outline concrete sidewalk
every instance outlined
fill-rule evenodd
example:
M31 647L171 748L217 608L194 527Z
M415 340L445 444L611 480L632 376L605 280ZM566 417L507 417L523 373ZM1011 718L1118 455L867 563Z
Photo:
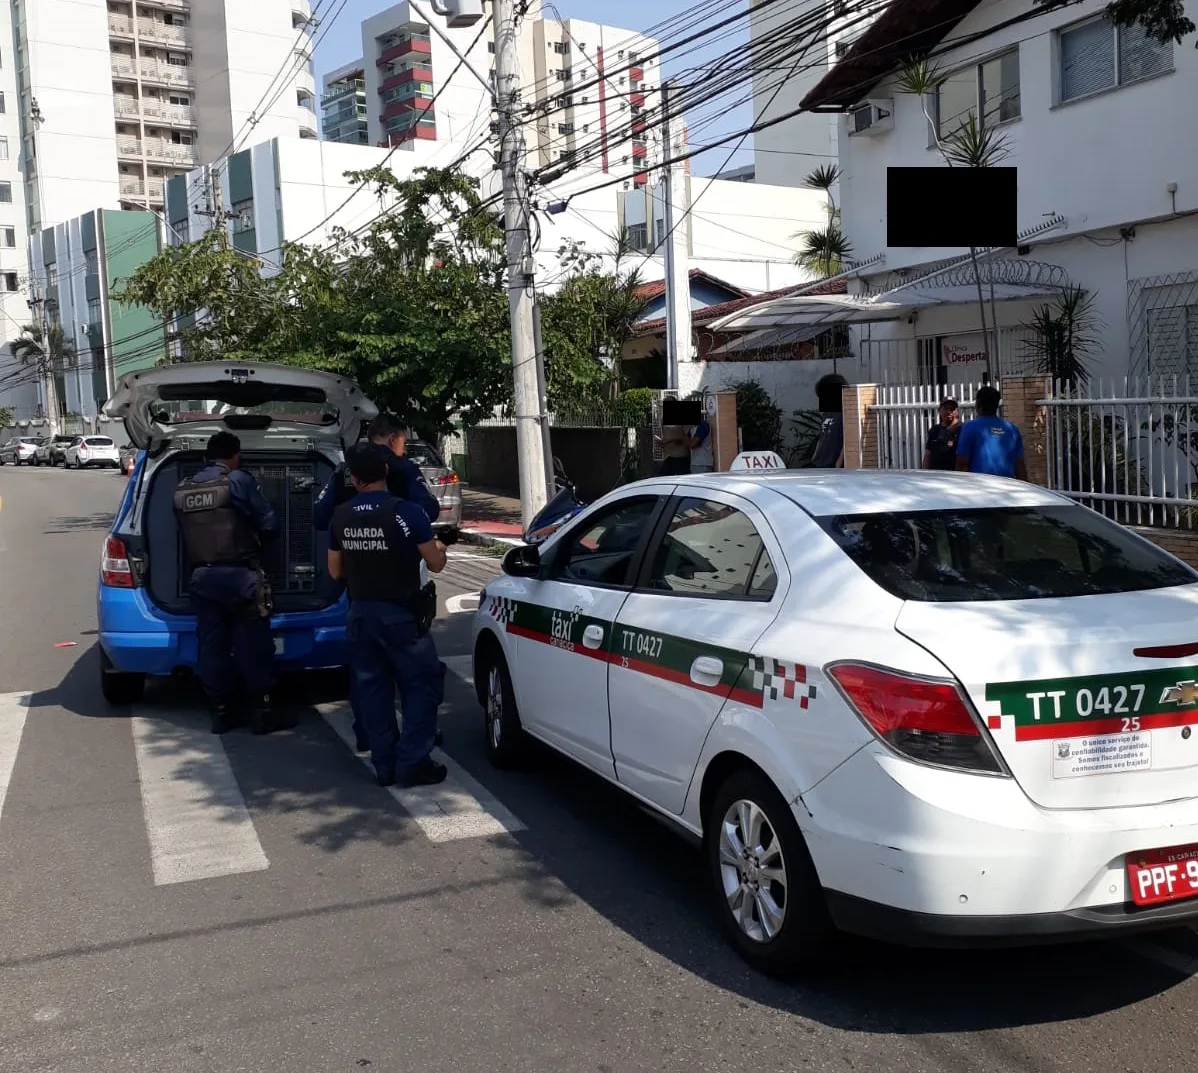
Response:
M462 516L461 531L465 542L486 545L518 545L523 543L520 504L518 499L483 489L464 486L462 490Z

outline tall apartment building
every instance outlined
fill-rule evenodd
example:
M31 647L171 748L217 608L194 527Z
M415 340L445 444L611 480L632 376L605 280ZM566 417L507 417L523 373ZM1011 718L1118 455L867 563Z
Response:
M14 100L22 128L22 152L26 162L26 218L30 229L79 216L98 207L160 208L165 179L227 153L236 138L259 140L290 133L317 137L309 0L148 0L12 0L14 55L12 70ZM33 110L35 100L42 120L37 123Z
M469 60L475 71L459 65L459 57L413 6L402 2L361 24L363 56L324 75L322 101L323 137L329 141L403 148L416 154L410 163L419 164L435 144L448 147L436 160L446 164L486 133L492 115L489 91L476 74L493 79L495 37L492 28L475 44L479 29L437 26ZM542 105L525 129L530 165L540 167L566 160L647 183L649 163L659 152L647 119L658 87L655 41L631 31L575 20L556 21L539 18L539 3L530 4L519 42L525 103Z

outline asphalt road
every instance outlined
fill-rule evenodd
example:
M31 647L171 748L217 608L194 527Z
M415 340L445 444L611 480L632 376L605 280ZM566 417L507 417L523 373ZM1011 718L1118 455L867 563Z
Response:
M818 981L785 985L754 975L722 944L705 903L698 855L595 779L554 758L515 776L491 771L481 754L481 718L467 681L468 614L444 616L437 640L452 669L442 721L454 775L438 799L400 799L372 784L368 769L339 738L344 711L297 682L288 695L303 714L298 729L265 739L209 736L195 693L174 683L153 689L133 711L107 710L98 692L94 592L101 540L123 484L115 474L2 468L0 481L0 1071L71 1073L332 1073L336 1071L582 1073L841 1070L1162 1073L1192 1069L1198 1047L1198 938L1188 929L1127 942L985 953L927 953L848 941L838 971ZM440 583L446 595L474 592L496 566L486 558L457 558Z

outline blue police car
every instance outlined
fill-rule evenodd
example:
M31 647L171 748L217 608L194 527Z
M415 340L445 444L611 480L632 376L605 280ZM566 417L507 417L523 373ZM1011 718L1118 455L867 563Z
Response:
M161 367L128 374L103 409L106 416L122 419L138 454L123 497L103 547L97 596L102 693L111 704L129 704L141 698L147 678L195 669L197 658L195 626L187 592L190 568L173 511L172 496L177 483L200 469L208 437L220 430L233 431L242 441L242 467L255 476L279 515L280 535L263 549L263 566L273 586L275 611L272 622L277 667L284 672L344 666L347 604L342 587L326 574L327 534L316 532L311 521L316 498L342 456L378 411L352 380L331 373L259 363L197 362Z

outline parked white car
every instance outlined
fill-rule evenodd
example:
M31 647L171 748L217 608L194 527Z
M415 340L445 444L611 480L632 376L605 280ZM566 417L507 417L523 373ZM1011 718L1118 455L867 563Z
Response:
M36 452L43 441L37 437L16 437L9 440L0 447L0 465L11 463L15 465L35 465Z
M772 474L713 474L639 482L607 495L541 545L513 548L499 578L485 586L475 619L474 668L490 759L499 766L516 765L530 736L582 763L705 845L712 893L730 939L749 963L780 974L819 962L838 929L910 944L1016 942L1174 927L1198 914L1198 573L1139 535L1051 491L1015 480L951 472L786 471Z
M120 455L118 447L111 438L103 436L82 436L76 438L65 451L65 465L69 468L79 469L91 466L99 466L120 468Z

